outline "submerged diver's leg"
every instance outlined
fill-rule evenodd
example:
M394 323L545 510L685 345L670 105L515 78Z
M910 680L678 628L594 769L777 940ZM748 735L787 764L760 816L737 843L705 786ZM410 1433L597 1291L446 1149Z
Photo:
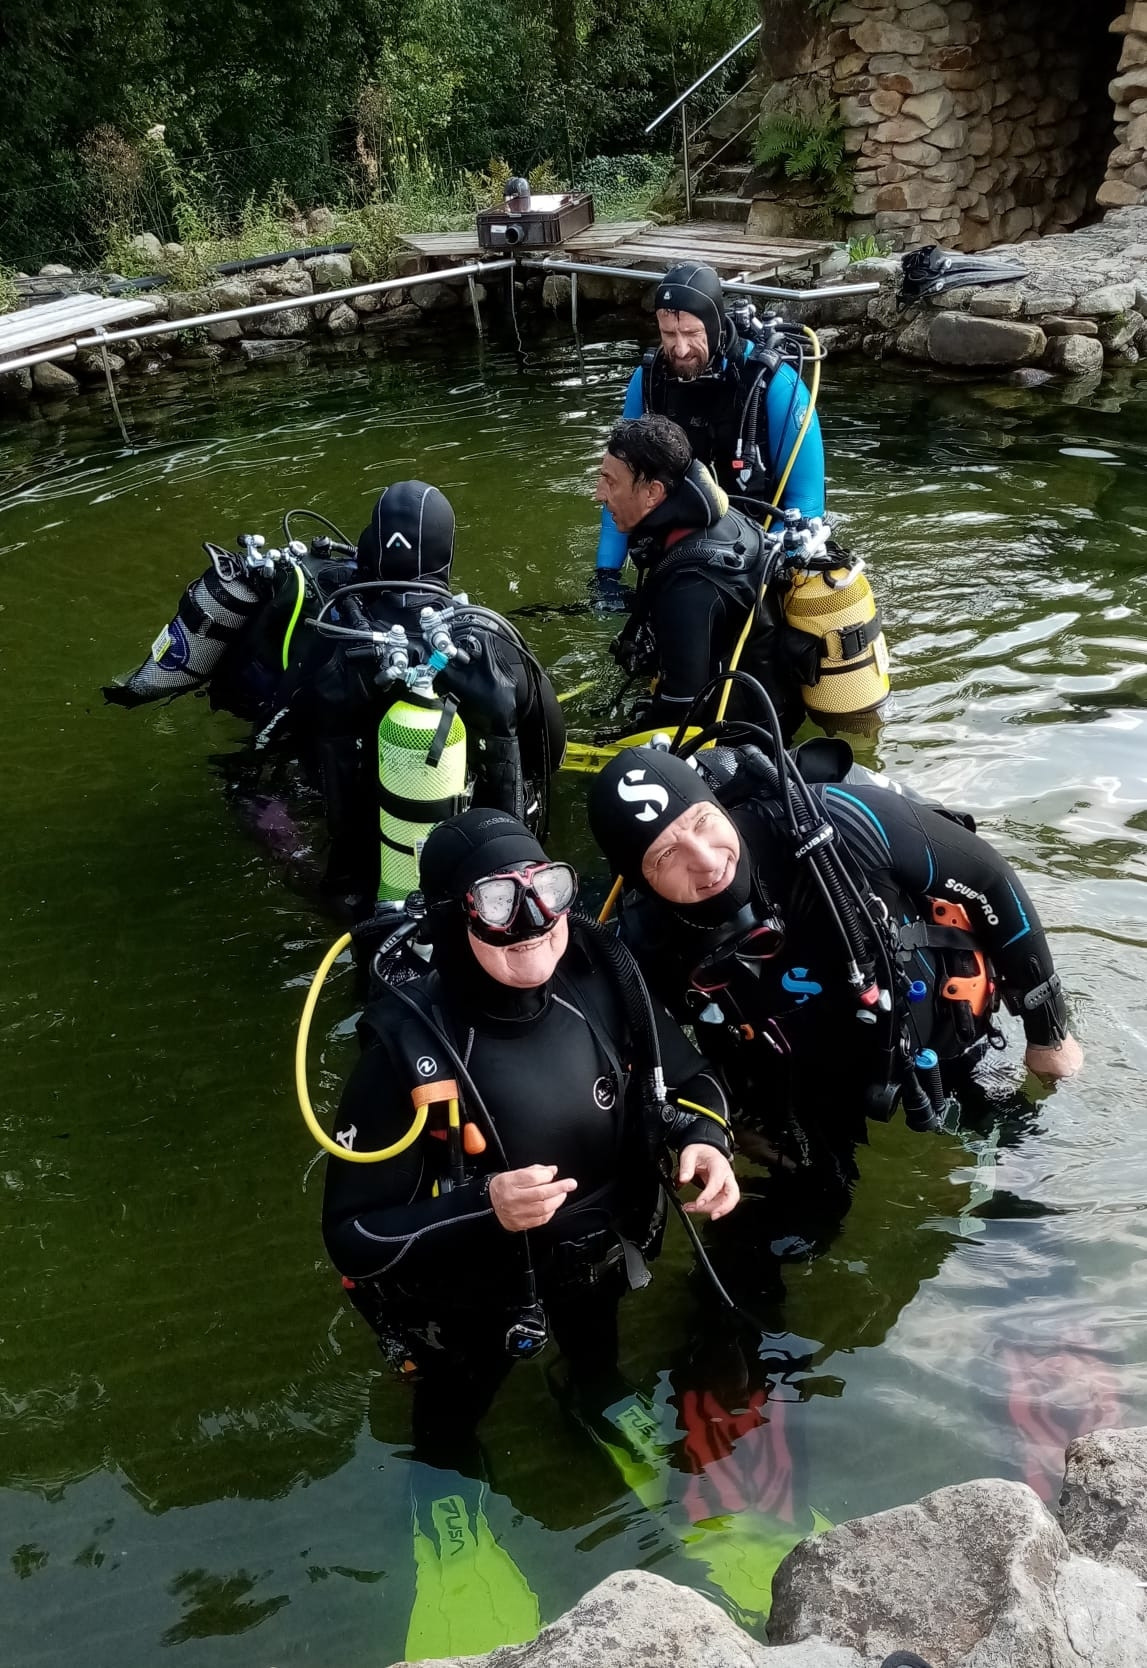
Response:
M477 1477L485 1474L476 1430L513 1364L504 1345L505 1327L504 1317L485 1314L478 1316L452 1316L442 1322L432 1321L410 1334L411 1356L416 1368L412 1414L413 1455L430 1466L452 1469Z

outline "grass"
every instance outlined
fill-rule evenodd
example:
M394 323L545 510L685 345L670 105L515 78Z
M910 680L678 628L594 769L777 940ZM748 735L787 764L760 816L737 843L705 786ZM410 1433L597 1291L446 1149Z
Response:
M160 141L151 141L151 169L160 171L167 189L168 215L179 229L179 250L165 253L163 268L175 288L196 289L210 282L213 268L221 263L300 248L352 243L372 278L385 276L401 233L460 230L472 225L476 209L501 204L503 188L512 171L502 159L492 159L484 171L464 171L456 181L448 181L427 165L402 169L392 181L390 193L331 206L331 223L320 233L309 233L296 206L279 190L263 201L250 198L230 221L211 204L205 181L193 172L180 168ZM671 170L671 157L630 156L590 158L579 171L575 188L592 190L599 219L640 218L663 187ZM155 261L132 243L143 213L150 213L153 225L161 222L152 193L117 203L118 217L105 238L104 266L126 277L149 276L155 271ZM530 170L531 188L537 194L568 189L551 162L543 161Z

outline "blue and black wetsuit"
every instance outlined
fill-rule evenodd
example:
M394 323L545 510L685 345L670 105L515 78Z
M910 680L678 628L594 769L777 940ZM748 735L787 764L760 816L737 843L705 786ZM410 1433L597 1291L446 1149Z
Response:
M741 421L757 367L753 362L754 344L737 336L730 320L726 319L724 342L708 373L686 382L666 374L662 355L654 355L634 371L627 388L622 417L629 420L655 411L681 424L690 438L696 458L708 468L736 505L742 492L756 500L770 500L808 409L808 392L793 366L783 362L768 378L757 411L756 435L746 435L747 448L755 440L765 467L743 484L733 465ZM779 502L781 508L799 508L806 518L825 514L825 458L819 418L815 413ZM604 508L595 566L600 570L618 571L626 560L628 540Z

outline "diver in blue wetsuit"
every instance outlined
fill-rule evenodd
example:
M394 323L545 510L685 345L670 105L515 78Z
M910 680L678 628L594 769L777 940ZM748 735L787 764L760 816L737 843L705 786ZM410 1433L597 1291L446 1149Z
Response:
M630 379L622 414L626 420L652 413L667 416L686 430L695 458L707 467L737 508L756 515L759 506L771 501L808 407L808 395L794 365L780 359L767 343L756 343L739 332L734 318L725 312L721 281L711 267L690 263L671 268L659 286L656 299L660 346L646 357ZM823 516L825 509L824 452L819 420L814 414L779 502L782 508L799 508L805 517ZM598 599L607 606L623 606L619 574L627 556L628 538L604 509L593 584Z

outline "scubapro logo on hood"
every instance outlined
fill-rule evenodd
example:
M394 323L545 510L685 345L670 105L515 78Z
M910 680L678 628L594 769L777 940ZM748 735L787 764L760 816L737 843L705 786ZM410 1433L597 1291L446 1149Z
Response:
M642 768L627 771L622 781L618 783L618 797L628 804L640 805L645 808L635 812L636 820L647 823L656 819L668 807L668 791L659 784L645 782L646 771Z

